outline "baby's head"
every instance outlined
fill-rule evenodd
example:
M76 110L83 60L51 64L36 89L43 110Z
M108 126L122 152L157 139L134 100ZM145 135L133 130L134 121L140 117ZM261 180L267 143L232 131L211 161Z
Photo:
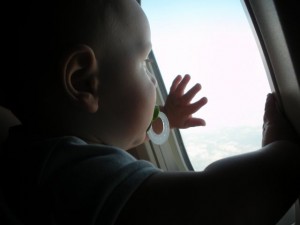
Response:
M20 60L19 85L11 91L12 109L22 122L38 133L54 136L61 135L75 135L91 143L102 143L116 146L126 149L142 143L151 120L156 98L155 93L155 78L145 69L145 62L151 49L150 30L147 18L135 0L85 0L55 0L47 4L42 1L37 1L32 9L30 18L22 25L20 35Z

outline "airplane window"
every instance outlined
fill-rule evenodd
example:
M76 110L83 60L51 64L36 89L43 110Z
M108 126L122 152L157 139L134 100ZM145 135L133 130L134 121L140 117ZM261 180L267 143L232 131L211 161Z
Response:
M200 0L196 1L192 0L142 0L142 6L148 17L151 26L153 50L165 85L168 90L173 80L177 74L190 74L192 78L190 87L198 81L203 87L197 99L205 95L208 99L208 104L193 116L204 118L208 124L204 127L192 128L180 131L186 151L195 171L201 171L209 164L214 161L225 157L259 149L261 145L261 130L265 99L270 89L263 63L254 37L240 0L212 0L208 1Z

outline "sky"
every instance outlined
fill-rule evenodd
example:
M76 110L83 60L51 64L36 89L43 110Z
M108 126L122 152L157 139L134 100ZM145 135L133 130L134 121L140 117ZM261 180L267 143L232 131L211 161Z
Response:
M248 20L240 0L142 0L142 6L149 20L152 36L153 51L168 91L172 81L177 74L190 74L192 78L189 87L198 82L202 85L202 90L198 95L195 100L199 99L205 95L208 99L208 104L193 116L204 118L207 123L207 127L193 128L181 131L185 146L195 170L201 170L211 162L224 157L258 149L261 142L261 129L265 98L270 89L261 56Z

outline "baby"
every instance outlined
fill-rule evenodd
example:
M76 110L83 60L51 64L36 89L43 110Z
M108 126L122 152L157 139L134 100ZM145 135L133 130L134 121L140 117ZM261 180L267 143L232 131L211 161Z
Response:
M300 154L298 137L277 108L275 96L271 94L267 97L264 125L263 147L258 151L221 160L213 163L202 172L163 172L147 161L137 160L124 151L143 143L146 138L146 132L151 122L156 101L156 79L144 66L151 48L150 28L147 18L136 0L59 0L34 2L21 20L20 37L20 73L8 85L10 94L6 99L6 104L22 122L22 126L12 129L1 158L3 189L8 205L21 221L26 224L194 224L275 224L290 206L296 201L300 188ZM194 126L205 125L205 120L198 118L192 118L192 114L206 104L207 98L202 98L191 105L192 100L202 87L198 83L185 94L184 90L191 76L177 76L174 81L165 105L161 109L167 116L172 127L183 128Z

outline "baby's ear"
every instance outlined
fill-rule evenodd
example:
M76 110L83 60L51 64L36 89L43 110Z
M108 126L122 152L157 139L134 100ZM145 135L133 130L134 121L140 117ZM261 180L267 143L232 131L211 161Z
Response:
M69 97L70 97L74 100L76 104L88 111L92 113L97 111L99 106L98 103L99 99L98 95L99 81L99 74L96 56L95 55L93 49L86 45L79 45L72 49L64 58L62 67L62 71L64 87Z

